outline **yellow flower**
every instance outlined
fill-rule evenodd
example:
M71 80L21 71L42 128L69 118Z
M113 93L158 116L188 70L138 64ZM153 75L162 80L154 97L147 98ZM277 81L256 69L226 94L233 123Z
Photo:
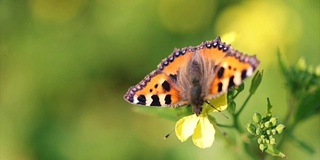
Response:
M194 144L200 148L206 148L211 147L212 144L214 140L215 129L211 123L208 118L208 114L211 112L216 112L221 111L227 108L227 99L226 94L223 94L223 95L217 98L210 101L210 102L215 108L207 104L203 104L203 109L200 115L198 116L195 114L181 118L176 124L175 128L176 136L183 142L187 140L191 135L193 135L192 139L193 139Z

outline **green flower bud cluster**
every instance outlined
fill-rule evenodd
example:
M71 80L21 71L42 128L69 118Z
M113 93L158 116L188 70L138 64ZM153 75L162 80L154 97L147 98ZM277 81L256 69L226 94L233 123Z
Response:
M287 66L284 62L280 55L280 50L278 53L279 65L284 76L286 84L290 94L290 101L292 101L295 103L288 103L290 104L289 108L294 111L292 113L294 121L293 123L299 123L315 115L320 113L319 107L320 87L320 64L316 65L316 66L308 64L303 57L298 60L296 65Z
M285 127L283 124L278 124L278 119L272 116L270 113L263 117L259 113L255 113L253 116L253 123L249 123L247 126L247 131L253 135L257 137L257 141L259 145L259 149L262 151L264 151L269 147L267 146L272 145L276 144L276 142L275 135L280 134L282 133Z
M311 74L315 74L316 76L320 76L320 65L318 65L315 67L314 67L311 65L307 65L304 58L302 56L297 62L296 66L297 66L298 69L302 71L306 71L310 73Z

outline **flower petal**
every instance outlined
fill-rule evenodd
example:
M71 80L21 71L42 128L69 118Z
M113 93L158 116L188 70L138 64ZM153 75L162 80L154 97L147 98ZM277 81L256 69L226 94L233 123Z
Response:
M215 132L213 125L210 123L209 119L205 116L199 116L199 121L197 126L195 129L193 136L193 140L194 144L200 148L206 148L211 147L212 144L214 140L214 136Z
M194 115L187 116L180 119L176 124L175 129L176 135L180 141L184 142L185 141L193 134L199 120L199 117L196 116L196 114L192 114Z
M204 106L206 107L210 107L209 111L207 112L217 112L219 111L217 110L222 111L226 109L228 105L227 104L227 93L224 94L220 96L215 99L213 99L210 101L210 105L211 104L216 108L213 108L209 105Z

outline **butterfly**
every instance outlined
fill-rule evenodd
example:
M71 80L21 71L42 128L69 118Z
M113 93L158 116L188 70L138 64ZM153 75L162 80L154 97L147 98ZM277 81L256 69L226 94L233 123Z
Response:
M130 87L124 97L127 102L140 105L147 106L178 107L188 105L193 107L193 111L197 116L201 114L203 104L224 94L231 88L240 85L244 79L252 75L258 66L260 62L255 56L250 56L232 48L230 44L223 43L220 37L218 37L214 40L202 42L200 45L194 47L190 46L179 49L174 49L173 53L166 58L158 65L157 69L153 71L149 74L141 81L137 85Z

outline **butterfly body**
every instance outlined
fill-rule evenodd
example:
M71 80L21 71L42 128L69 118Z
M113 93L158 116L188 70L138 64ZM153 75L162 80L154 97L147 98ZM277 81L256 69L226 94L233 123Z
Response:
M123 99L131 103L147 106L177 107L187 105L191 105L195 114L198 115L202 112L202 104L227 92L231 87L240 85L245 77L251 76L259 64L259 62L255 56L249 56L233 49L231 46L221 42L219 36L217 39L210 41L206 41L195 47L188 47L180 49L175 49L173 53L159 64L157 70L152 72L136 85L129 88Z

